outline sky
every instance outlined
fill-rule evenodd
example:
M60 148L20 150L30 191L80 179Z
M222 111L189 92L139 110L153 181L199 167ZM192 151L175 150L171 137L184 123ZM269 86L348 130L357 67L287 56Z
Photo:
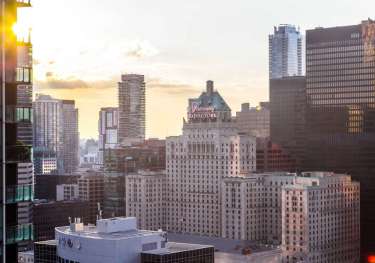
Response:
M233 114L240 109L241 103L248 102L255 107L260 101L268 101L268 36L278 24L294 24L303 31L320 26L325 27L356 24L370 17L374 19L375 0L262 0L191 0L187 1L175 0L107 0L103 1L83 0L32 0L33 9L21 10L19 23L16 28L22 36L30 27L32 31L34 66L34 93L48 94L61 99L74 99L79 110L79 126L81 138L97 138L98 111L102 107L117 106L117 83L120 79L121 74L128 73L144 74L146 78L146 132L148 137L163 137L181 134L182 118L186 116L187 99L198 96L205 87L206 79L214 80L216 88L231 107Z

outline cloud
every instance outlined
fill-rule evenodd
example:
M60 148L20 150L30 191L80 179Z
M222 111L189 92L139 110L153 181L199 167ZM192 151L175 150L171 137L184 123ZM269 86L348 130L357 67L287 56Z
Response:
M117 82L119 81L119 77L113 77L109 79L98 80L94 80L88 81L72 77L70 78L62 79L56 78L54 72L46 72L46 80L39 80L35 81L35 85L37 89L41 90L52 89L61 90L84 89L100 89L117 88ZM185 96L195 94L200 91L200 89L188 84L175 83L167 81L162 80L157 78L150 78L146 80L146 91L149 89L162 93L170 95L183 95Z
M146 81L146 89L154 89L159 91L162 92L173 95L189 95L197 93L199 90L195 87L191 85L187 84L173 83L165 82L159 79L150 79Z
M137 41L135 42L126 48L125 55L128 57L140 59L141 58L147 57L151 57L157 55L159 52L155 47L148 42L146 41Z
M112 88L116 87L116 81L111 79L109 80L102 80L86 81L79 79L74 78L64 79L58 79L53 77L53 73L51 72L47 72L51 74L51 76L46 78L46 80L39 80L35 81L35 84L37 88L42 90L49 89L67 90L78 89L91 89L89 88L98 89L105 89Z

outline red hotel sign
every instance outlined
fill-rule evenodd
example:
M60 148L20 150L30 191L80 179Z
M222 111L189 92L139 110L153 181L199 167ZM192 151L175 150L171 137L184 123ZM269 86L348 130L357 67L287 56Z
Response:
M213 119L217 117L217 115L215 112L215 111L214 107L210 106L206 107L200 107L199 103L195 102L193 102L191 106L190 112L188 114L188 118L191 119Z

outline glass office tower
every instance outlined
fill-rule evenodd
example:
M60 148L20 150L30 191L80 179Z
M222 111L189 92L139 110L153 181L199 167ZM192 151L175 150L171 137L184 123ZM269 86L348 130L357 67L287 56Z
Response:
M306 91L307 97L306 120L306 151L305 170L327 170L351 174L353 178L361 183L361 245L364 256L368 252L375 249L375 123L375 21L367 20L357 25L328 28L318 28L307 31L306 39L307 43L306 52ZM338 189L340 193L345 193L345 189Z
M31 7L30 0L0 0L1 13L0 18L0 40L1 50L0 54L1 108L1 192L2 207L0 217L1 233L1 262L17 262L17 253L20 248L27 245L33 236L33 230L31 222L31 211L33 195L32 146L32 131L31 127L32 115L31 97L32 93L32 46L29 39L18 39L12 28L17 21L17 9L21 7Z
M282 25L274 28L274 33L269 36L269 75L270 79L275 79L292 76L300 76L304 75L303 50L303 38L299 31L295 26L289 25Z

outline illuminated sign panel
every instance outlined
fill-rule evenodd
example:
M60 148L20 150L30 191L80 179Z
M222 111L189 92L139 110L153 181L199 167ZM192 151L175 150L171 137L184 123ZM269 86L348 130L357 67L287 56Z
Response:
M205 107L199 105L201 104L197 102L193 102L191 105L190 110L188 113L188 119L191 120L200 120L215 119L217 118L217 114L213 106L209 106Z

